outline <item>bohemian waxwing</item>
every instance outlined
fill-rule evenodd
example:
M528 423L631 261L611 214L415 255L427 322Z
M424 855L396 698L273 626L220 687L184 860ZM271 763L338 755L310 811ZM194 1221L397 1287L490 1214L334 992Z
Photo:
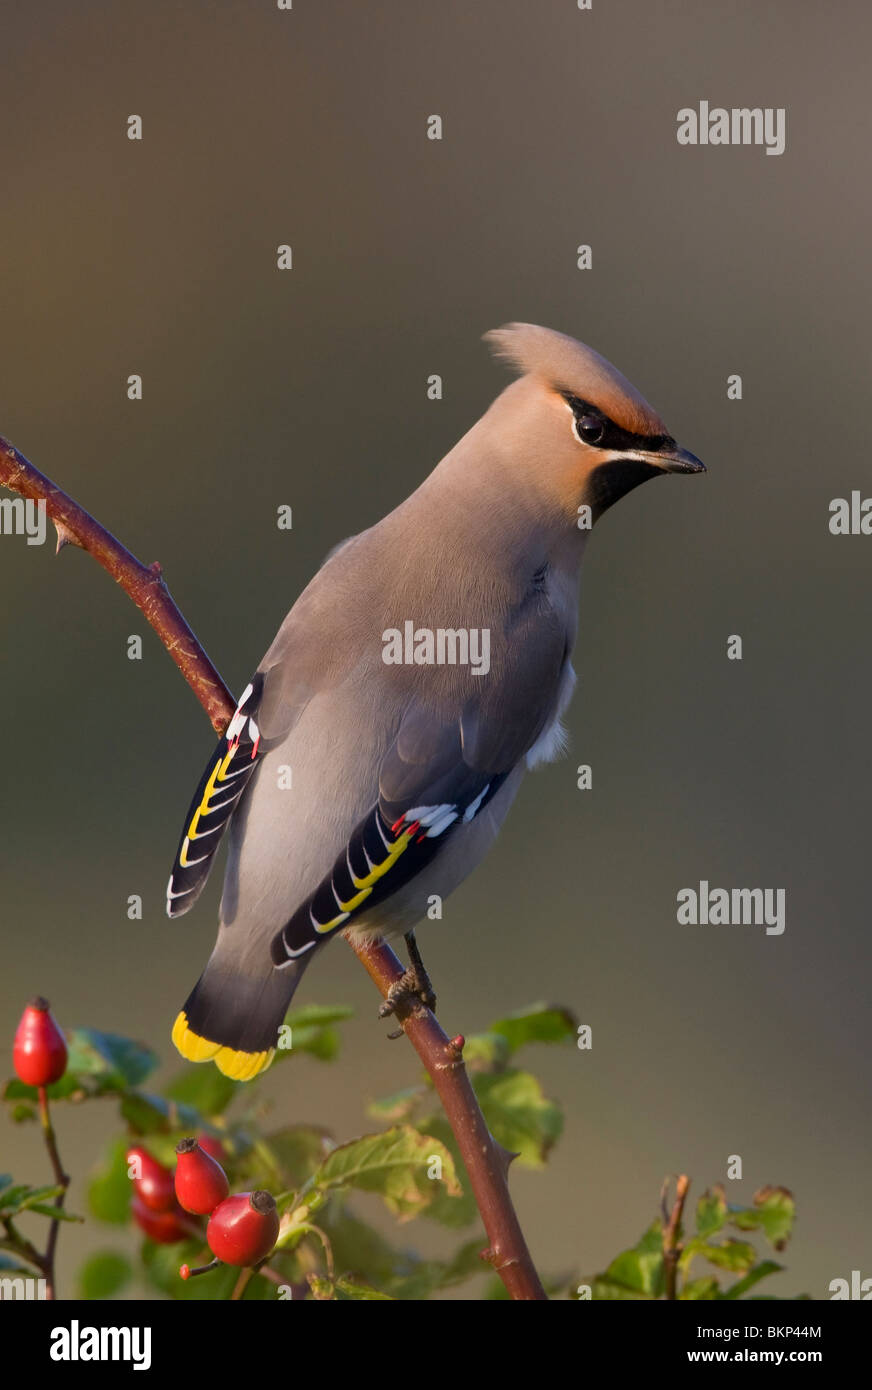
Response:
M244 693L193 798L168 886L168 915L186 913L201 893L223 833L229 827L229 848L216 948L172 1029L178 1050L190 1061L213 1060L226 1075L249 1080L270 1063L288 1005L308 963L340 929L373 935L408 934L413 965L403 989L419 993L429 988L410 932L436 894L444 900L488 851L528 768L563 751L562 716L576 681L570 660L577 628L578 573L591 525L605 509L641 482L666 472L699 473L704 464L674 443L661 419L623 375L589 347L544 327L518 323L487 334L495 352L521 372L409 498L378 523L335 548L295 603Z

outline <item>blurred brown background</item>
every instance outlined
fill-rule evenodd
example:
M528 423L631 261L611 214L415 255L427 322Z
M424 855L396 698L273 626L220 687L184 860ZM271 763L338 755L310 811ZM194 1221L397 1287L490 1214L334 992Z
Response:
M870 1273L868 1099L870 538L829 535L829 499L872 488L869 463L869 8L782 0L707 5L633 0L580 13L572 0L354 4L351 0L298 0L288 14L261 3L47 3L4 13L0 430L148 562L159 557L174 595L233 689L242 688L289 606L330 547L401 501L507 381L479 341L482 331L515 317L558 327L598 347L635 382L710 473L637 490L602 521L586 559L570 758L529 778L495 853L421 937L447 1029L470 1033L536 997L569 1004L593 1029L594 1051L531 1052L528 1061L567 1108L567 1128L547 1174L515 1172L513 1186L537 1262L547 1272L593 1273L652 1220L663 1174L686 1170L700 1188L725 1178L727 1155L742 1154L745 1176L727 1195L744 1201L766 1181L790 1185L800 1202L797 1234L773 1292L827 1297L831 1278ZM205 718L141 617L89 557L0 537L3 755L2 1073L11 1071L11 1035L25 997L45 992L60 1019L144 1037L175 1066L168 1028L212 946L219 875L193 916L171 925L161 902L182 816L212 741ZM386 1043L373 988L342 944L307 977L298 999L355 1004L342 1061L331 1069L303 1059L266 1081L280 1116L328 1123L340 1138L361 1132L365 1099L411 1082L418 1072L408 1045ZM787 108L787 149L679 147L675 111L699 103ZM785 887L788 929L678 926L674 895L704 877L714 885ZM82 1178L116 1124L112 1109L60 1112L64 1158L76 1176L70 1207L83 1209ZM46 1164L35 1132L2 1124L0 1166L35 1180ZM82 1251L115 1239L92 1224L62 1232L61 1278L68 1288ZM407 1239L439 1249L442 1234L421 1223ZM577 763L593 764L594 791L575 790ZM428 374L444 375L444 401L426 400ZM144 921L127 921L128 894L144 895ZM294 506L294 531L276 530L278 504ZM727 374L743 375L744 400L726 400ZM275 248L293 245L294 271L276 270ZM128 374L143 375L144 401L126 400ZM744 636L744 661L725 659L730 633ZM431 112L445 121L441 144L424 138ZM144 661L126 659L131 633L144 634ZM575 269L580 242L593 245L593 270ZM142 143L125 138L130 113L144 118Z

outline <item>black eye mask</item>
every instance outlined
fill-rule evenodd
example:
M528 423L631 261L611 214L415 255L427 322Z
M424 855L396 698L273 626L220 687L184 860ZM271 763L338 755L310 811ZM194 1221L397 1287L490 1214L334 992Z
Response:
M675 440L667 435L644 436L623 429L614 423L596 407L569 392L561 391L561 396L572 409L577 422L586 416L592 417L602 422L603 432L591 447L625 452L633 450L637 451L654 452L664 448L675 448Z

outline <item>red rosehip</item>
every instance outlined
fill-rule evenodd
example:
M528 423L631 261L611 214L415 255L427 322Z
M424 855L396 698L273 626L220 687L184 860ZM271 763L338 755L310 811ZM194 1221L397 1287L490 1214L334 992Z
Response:
M134 1168L133 1182L135 1195L146 1208L158 1213L170 1211L175 1205L175 1191L172 1171L165 1167L146 1150L140 1147L131 1147L126 1154L128 1169Z
M65 1073L67 1061L67 1049L63 1034L51 1014L48 1001L38 996L26 1006L16 1031L13 1047L13 1060L15 1072L21 1081L32 1086L48 1085L60 1079Z
M180 1204L187 1212L198 1215L208 1215L229 1195L229 1181L221 1165L192 1137L181 1141L176 1147L177 1163L175 1174L175 1194Z
M213 1211L207 1226L207 1241L214 1255L226 1264L246 1267L254 1265L266 1257L274 1248L279 1232L279 1217L273 1197L266 1191L230 1195Z
M198 1142L201 1148L208 1154L220 1163L226 1161L227 1156L223 1142L216 1137L206 1134L200 1134L198 1137Z
M135 1222L148 1237L159 1244L177 1243L188 1238L190 1232L182 1223L185 1213L177 1206L167 1211L156 1211L144 1205L139 1195L135 1193L132 1202L132 1215Z

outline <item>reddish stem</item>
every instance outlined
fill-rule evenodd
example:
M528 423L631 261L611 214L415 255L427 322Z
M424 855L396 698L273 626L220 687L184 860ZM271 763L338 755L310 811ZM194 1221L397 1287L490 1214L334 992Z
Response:
M462 1060L462 1049L450 1041L431 1012L421 1004L397 1011L398 1019L423 1062L440 1097L460 1148L490 1244L486 1254L513 1299L540 1300L546 1297L513 1209L507 1182L507 1170L512 1157L490 1136ZM223 733L235 709L235 701L169 594L157 564L147 568L78 504L28 462L12 445L0 437L0 483L27 498L45 501L47 514L58 531L58 549L70 542L86 550L112 575L147 618L207 713L216 732ZM349 943L384 996L403 977L403 966L386 942ZM233 1297L240 1297L245 1285L241 1275Z
M54 1173L56 1183L64 1189L55 1199L54 1206L60 1210L63 1206L67 1189L70 1180L61 1163L51 1119L46 1086L38 1086L38 1097L40 1120L44 1139ZM52 1219L50 1226L43 1266L46 1280L46 1299L55 1299L55 1278L54 1267L56 1248L60 1225L60 1219Z

